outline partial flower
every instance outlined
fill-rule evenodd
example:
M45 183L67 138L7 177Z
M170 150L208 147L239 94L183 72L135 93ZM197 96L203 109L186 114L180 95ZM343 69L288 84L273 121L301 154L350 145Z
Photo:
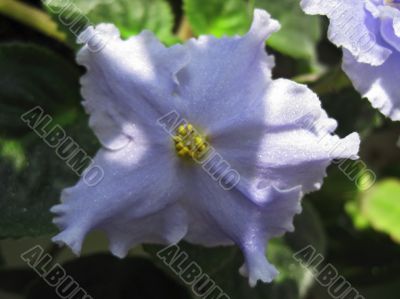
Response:
M319 0L302 0L301 5L306 13L326 15L330 20L328 36L333 43L339 47L343 47L343 68L352 81L356 89L365 97L369 99L373 107L378 109L385 115L396 121L400 120L400 90L397 85L400 80L400 0L333 0L329 1Z
M300 200L303 194L320 189L327 165L335 158L357 158L360 137L354 133L342 139L333 134L336 124L321 107L318 97L305 86L284 79L271 80L271 70L275 62L265 51L265 40L280 27L264 10L256 10L251 28L245 36L218 39L208 35L189 40L186 44L166 48L147 30L127 40L121 40L117 29L111 24L88 28L86 32L108 41L103 49L95 53L90 51L90 41L80 50L77 61L88 70L81 80L84 107L90 115L89 124L103 145L93 160L104 169L104 179L96 186L88 186L83 179L61 193L61 204L51 209L57 215L54 221L62 231L52 241L68 245L78 255L86 234L95 229L105 231L109 238L111 253L123 258L133 246L143 243L173 244L182 240L206 246L237 244L243 252L245 260L241 273L249 277L250 284L254 286L258 280L269 282L277 275L277 269L266 260L265 253L268 240L293 229L293 216L301 211ZM221 181L228 170L234 170L241 178L230 188L223 188Z

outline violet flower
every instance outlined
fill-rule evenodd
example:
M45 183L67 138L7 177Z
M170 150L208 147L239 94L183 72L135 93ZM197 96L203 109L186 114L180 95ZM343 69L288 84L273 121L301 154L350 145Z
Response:
M103 145L93 160L104 169L104 178L97 186L88 186L82 178L74 187L62 191L62 203L51 209L57 215L54 221L62 231L52 241L68 245L78 255L87 233L94 229L105 231L109 238L111 253L123 258L133 246L143 243L173 244L183 239L191 243L212 246L236 244L243 251L245 262L240 272L249 277L250 284L254 286L258 279L269 283L277 274L277 270L266 260L265 253L268 240L293 229L293 216L301 211L300 200L303 194L320 188L327 167L334 158L356 158L359 146L359 136L354 133L343 139L332 134L337 123L326 115L317 96L305 86L283 79L271 80L271 71L274 61L265 51L265 39L280 27L264 10L256 10L250 31L244 36L217 38L204 36L170 48L165 47L148 31L124 41L120 39L118 30L111 24L88 28L85 34L94 33L108 41L103 50L93 53L87 44L78 53L78 62L88 70L81 80L84 107L90 115L90 125ZM241 177L233 185L227 186L226 164Z

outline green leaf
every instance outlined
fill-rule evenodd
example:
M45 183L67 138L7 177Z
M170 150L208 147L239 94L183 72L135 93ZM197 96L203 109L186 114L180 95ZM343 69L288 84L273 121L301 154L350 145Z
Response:
M173 36L172 31L174 23L174 17L170 5L164 0L116 0L112 1L106 0L74 0L67 2L60 0L48 1L48 10L59 24L62 29L69 35L69 43L75 48L77 47L76 42L77 33L89 25L95 25L101 23L112 23L116 25L121 32L122 37L126 38L139 33L145 29L152 31L160 40L170 45L178 40Z
M83 149L92 155L97 144L93 135L87 127L87 121L80 108L79 81L80 72L77 68L54 53L37 46L21 44L0 45L0 170L0 190L2 197L0 204L0 238L17 238L27 236L37 236L56 232L51 222L52 216L49 211L50 207L59 201L60 191L64 188L72 185L78 180L78 176L56 155L55 150L50 147L22 121L21 115L39 105L47 115L52 116L52 121L45 131L49 132L54 125L62 125L67 135L72 137L79 145Z
M278 20L282 26L280 30L272 35L267 42L269 46L280 52L295 58L300 58L310 60L316 60L316 45L321 36L321 23L319 17L306 15L301 9L298 0L282 0L278 1L262 0L256 0L256 7L265 9L270 13L272 17Z
M79 90L79 79L80 73L77 67L54 53L42 47L24 44L2 44L0 50L0 137L17 136L27 133L30 129L21 121L20 116L28 110L37 105L44 106L50 112L55 113L65 113L68 108L79 103L80 99Z
M318 17L305 15L301 9L298 0L283 0L279 1L255 0L255 7L265 9L276 19L281 23L282 27L280 31L272 35L267 42L269 46L291 57L305 59L316 63L316 45L320 38L321 34L321 23ZM253 15L249 11L251 3L241 0L231 0L223 1L217 0L207 1L207 5L204 5L204 1L198 0L184 0L184 9L194 32L198 35L201 34L211 34L216 36L242 34L247 33Z
M210 0L206 3L201 0L184 0L184 10L193 30L197 35L204 34L211 34L217 37L221 37L223 35L228 35L243 34L248 30L250 22L250 15L248 12L248 7L245 1L241 0L227 0L223 1L219 0Z
M361 213L360 204L360 203L357 199L353 199L355 200L350 201L345 204L345 209L347 213L351 218L355 227L359 230L363 230L369 228L369 222L367 218Z
M30 27L46 35L56 39L62 42L65 40L65 35L58 31L57 25L45 12L30 5L26 4L22 1L8 0L0 0L0 13L9 17Z
M399 199L400 189L400 181L397 179L386 179L379 182L368 191L364 195L362 199L362 210L363 214L368 220L374 228L390 235L395 241L400 242L400 203Z

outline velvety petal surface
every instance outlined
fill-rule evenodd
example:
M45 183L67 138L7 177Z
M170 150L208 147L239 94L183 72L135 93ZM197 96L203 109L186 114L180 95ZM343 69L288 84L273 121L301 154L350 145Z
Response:
M357 61L374 65L382 65L391 54L391 50L386 47L380 41L376 34L379 30L379 19L375 19L365 7L367 0L333 0L329 1L321 0L302 0L301 5L304 11L309 14L317 14L326 15L330 21L328 36L331 41L338 46L342 46L353 54Z
M220 156L221 160L216 160L213 168L203 163L203 168L196 169L196 184L187 183L191 188L187 196L191 203L191 220L186 238L190 242L211 246L229 244L231 240L242 249L246 263L241 269L242 274L249 277L250 284L254 286L258 280L269 282L276 276L277 270L265 260L265 252L268 240L273 237L293 230L292 222L294 215L300 211L300 199L303 194L320 188L328 166L334 159L343 158L357 159L360 141L359 136L355 133L341 139L333 133L337 125L335 120L329 118L323 109L317 96L305 86L283 79L268 82L259 97L249 99L250 104L240 111L240 119L235 123L228 122L226 127L222 126L210 132L209 139L215 154ZM231 168L239 173L241 179L231 191L224 190L218 183L219 178L217 169L222 161L227 162ZM211 173L216 174L212 180Z
M271 80L273 59L265 53L265 39L280 27L265 11L256 10L251 28L245 36L219 39L207 36L191 40L182 46L165 48L150 33L145 32L126 41L121 40L115 27L108 25L90 27L81 40L90 35L97 37L88 40L77 60L88 69L82 80L82 94L85 99L84 106L90 114L90 123L103 145L93 162L104 170L104 179L93 187L81 179L76 186L64 190L61 204L51 209L57 216L54 221L62 231L52 240L69 246L78 254L85 236L90 230L99 229L106 232L110 240L110 250L122 258L132 246L145 242L168 244L177 242L183 238L193 243L209 246L237 244L243 252L245 261L240 273L249 277L250 284L254 286L258 280L269 282L277 275L277 270L266 260L265 255L268 240L293 229L293 216L301 211L300 198L304 193L320 188L326 168L336 158L357 158L359 135L352 134L342 140L333 133L337 125L321 107L317 96L305 87L287 80ZM175 150L170 136L157 124L158 119L172 110L206 134L207 144L241 176L239 182L229 190L222 188L219 179L214 177L199 164L179 158ZM374 56L375 62L386 59L377 45ZM92 51L95 46L104 43L100 50Z
M358 63L350 53L344 50L343 68L346 73L351 79L355 87L361 94L363 96L369 99L373 107L377 108L385 115L389 117L393 120L400 120L400 90L398 87L400 80L400 53L393 54L383 65L375 67L367 64Z
M363 96L368 98L374 107L393 120L400 120L399 109L400 97L396 86L399 79L400 35L400 8L399 3L383 0L355 0L351 1L341 0L328 1L316 0L301 0L304 11L311 14L326 14L330 20L329 33L329 39L338 46L343 46L344 55L343 62L343 68L352 81L354 86Z
M271 81L271 69L274 65L273 58L267 55L265 49L265 41L271 34L279 29L279 24L270 17L268 13L262 10L256 10L254 14L254 20L248 33L242 37L225 37L220 39L210 36L204 36L188 41L185 45L189 52L191 57L190 63L178 73L179 87L179 94L183 100L181 109L184 117L194 124L199 126L207 132L234 122L241 118L240 111L250 104L251 98L257 98L266 86L267 82Z
M310 192L320 188L326 173L326 167L331 163L333 159L346 158L356 159L360 141L358 134L354 133L342 139L332 133L337 125L335 120L329 118L323 109L317 96L305 86L283 79L279 79L270 83L256 103L247 110L242 112L242 122L210 137L217 152L236 170L243 176L239 186L255 201L259 201L264 195L264 190L258 186L274 186L281 189L290 189L300 185L303 192ZM263 118L256 118L259 114Z
M258 280L265 282L271 282L278 273L275 267L268 262L265 255L268 240L273 237L281 235L286 232L294 229L292 222L294 215L301 211L300 201L301 193L300 187L284 191L270 186L262 204L255 204L236 188L229 191L225 190L202 169L197 167L194 174L196 179L190 183L191 188L187 188L187 200L196 216L203 224L204 231L199 230L194 222L190 224L186 238L189 242L205 245L219 245L214 243L206 244L204 236L210 231L215 235L224 235L226 239L232 240L236 245L240 247L244 255L245 263L240 271L243 275L248 276L250 285L255 286Z
M181 182L179 178L176 158L168 147L152 144L152 146L145 145L132 141L122 149L114 151L102 150L95 157L94 164L101 167L104 171L104 177L97 185L89 186L83 177L74 187L63 190L61 198L61 204L52 208L52 212L57 215L54 221L61 230L60 234L53 238L55 242L68 245L75 253L79 253L85 236L90 230L99 229L104 231L109 235L111 251L118 256L124 256L130 247L143 242L164 243L176 243L186 234L187 222L185 213L178 203L181 195Z
M393 20L389 19L384 19L386 20L382 20L381 29L381 34L383 39L391 46L397 51L393 55L400 53L400 37L396 35L395 30L394 32Z
M383 21L391 21L392 27L393 25L393 30L396 36L400 37L400 3L390 3L385 0L366 0L366 8L374 17L379 19Z
M112 24L102 24L95 27L90 27L80 35L79 40L87 40L85 44L78 54L77 61L87 69L87 73L81 78L83 104L87 112L91 115L89 124L105 147L111 149L117 149L121 148L134 138L138 131L151 130L157 126L157 119L169 112L175 108L174 93L177 87L176 74L188 61L189 57L185 48L179 44L168 49L158 41L151 32L145 31L138 35L125 40L121 40L119 30ZM159 131L160 136L164 137L163 132Z

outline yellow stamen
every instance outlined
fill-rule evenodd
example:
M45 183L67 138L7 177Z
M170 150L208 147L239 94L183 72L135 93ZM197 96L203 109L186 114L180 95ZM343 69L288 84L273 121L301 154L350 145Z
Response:
M186 129L184 125L180 125L182 126L179 126L178 130L178 134L182 136L182 137L186 135L187 133ZM178 137L180 137L179 135Z
M183 143L181 142L180 142L176 144L176 149L179 151L185 147Z
M178 150L178 155L181 156L185 156L185 155L190 153L190 150L186 147L182 148L179 152Z
M205 153L209 146L206 141L206 137L201 134L196 130L192 124L189 123L184 125L180 125L176 130L176 135L172 137L175 144L175 149L178 156L183 158L198 159L202 157Z
M195 144L199 146L204 144L204 141L201 137L197 136L194 138Z
M175 141L178 143L182 142L182 138L179 136L174 136L173 139Z

